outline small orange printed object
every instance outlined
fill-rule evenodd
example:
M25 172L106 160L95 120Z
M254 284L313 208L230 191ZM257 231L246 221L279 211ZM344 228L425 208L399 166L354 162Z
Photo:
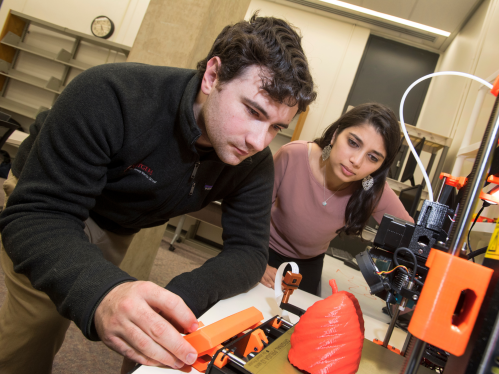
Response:
M295 330L291 337L291 348L288 355L289 361L297 368L312 374L352 374L357 372L360 362L364 338L364 322L360 305L354 295L345 291L338 292L335 281L330 279L330 284L333 290L333 294L327 298L319 301L310 307L295 326Z
M205 372L211 359L209 356L213 356L219 349L224 348L220 344L245 330L256 328L260 323L263 318L263 314L253 306L249 308L227 317L214 323L185 336L184 339L195 348L198 353L198 358L192 366L200 372ZM226 363L221 356L218 364L223 366Z

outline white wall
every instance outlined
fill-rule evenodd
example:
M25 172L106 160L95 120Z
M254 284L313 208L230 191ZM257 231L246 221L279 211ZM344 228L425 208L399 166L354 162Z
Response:
M320 136L325 128L340 116L344 106L370 33L368 29L345 23L315 14L263 0L252 0L245 18L249 19L256 10L260 10L259 15L264 16L272 16L284 19L300 29L303 37L302 44L310 65L312 76L317 87L318 99L312 104L301 134L300 139L307 140L312 140L316 137Z
M450 173L452 169L474 106L480 84L469 79L460 77L438 77L431 82L422 112L419 118L418 126L443 135L451 137L453 141L443 171ZM495 21L499 16L499 0L485 0L477 11L454 40L440 59L437 71L459 71L469 73L485 79L489 77L499 69L499 25ZM470 142L472 144L481 140L492 109L495 97L489 93L481 109L479 117ZM467 176L472 168L474 160L472 159L464 163L459 176ZM489 207L481 214L492 218L499 216L499 209L495 207Z
M417 126L445 136L451 137L453 141L443 171L450 172L454 163L456 155L462 141L478 92L479 84L462 77L437 77L432 80ZM486 78L499 69L499 26L492 21L499 16L498 0L485 0L477 11L457 36L440 59L436 71L459 71ZM471 140L472 143L482 138L484 128L490 112L492 100L487 97L481 116Z

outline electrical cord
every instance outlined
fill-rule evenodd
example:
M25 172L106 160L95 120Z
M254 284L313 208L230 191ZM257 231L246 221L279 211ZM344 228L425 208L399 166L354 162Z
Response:
M423 283L417 279L415 277L417 270L418 265L417 263L417 259L413 252L408 249L409 248L404 247L400 247L395 250L393 256L394 262L396 266L393 270L399 268L407 273L410 277L410 281L416 283L422 287ZM412 259L413 265L412 270L414 271L410 272L405 266L399 264L398 259L398 254L403 251L407 251ZM393 316L391 312L391 308L390 303L386 302L387 311L389 316L393 319ZM407 331L407 327L402 326L397 319L396 326L405 331Z
M398 262L397 256L400 251L404 250L408 252L411 256L413 261L414 266L413 267L413 271L411 274L408 270L407 272L413 282L417 283L419 286L423 287L423 282L415 278L415 273L416 275L418 265L417 264L417 260L413 252L408 249L409 248L403 247L399 247L394 253L393 258L394 256L394 262L396 266L400 266Z
M488 247L484 247L477 250L473 251L467 255L468 260L472 259L477 256L485 253L486 252Z
M471 227L468 232L467 239L467 243L469 251L469 256L468 258L473 260L473 262L475 262L474 257L477 255L471 255L474 253L471 246L470 241L470 234L477 220L484 209L490 205L488 202L484 201L482 206L476 215Z
M396 266L400 266L397 259L398 255L401 251L405 251L409 253L412 258L414 264L412 273L407 274L411 277L411 281L414 282L417 269L417 260L413 252L408 249L409 248L404 247L400 247L395 250L393 257L396 265Z

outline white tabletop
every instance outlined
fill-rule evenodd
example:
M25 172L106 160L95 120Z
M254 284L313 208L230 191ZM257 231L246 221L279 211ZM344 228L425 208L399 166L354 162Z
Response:
M13 134L11 134L9 138L6 141L6 143L17 147L21 144L23 140L29 136L29 134L27 133L16 130L15 130Z
M335 279L337 285L339 290L344 290L352 293L358 300L364 315L371 317L379 321L389 323L391 318L382 312L382 308L387 305L383 300L370 294L369 287L366 282L360 271L358 271L347 266L341 260L325 255L324 266L321 281L321 297L325 298L332 294L329 284L329 279Z
M383 340L388 327L389 317L382 313L381 309L385 304L381 300L369 295L368 288L360 272L347 267L340 261L326 255L322 284L322 295L332 293L328 283L331 274L336 281L339 291L345 290L353 293L359 301L364 315L365 329L365 338L371 340L375 338ZM247 292L219 302L198 319L207 325L245 309L253 306L262 312L265 321L281 313L274 296L274 290L268 288L259 283L253 288ZM297 289L290 298L290 303L305 310L321 298ZM141 366L133 374L161 374L179 372L178 370L167 368L159 368ZM407 333L395 327L389 344L401 350ZM182 372L199 373L193 368L183 368ZM291 314L291 321L295 323L299 319ZM381 321L370 315L375 315L382 319Z

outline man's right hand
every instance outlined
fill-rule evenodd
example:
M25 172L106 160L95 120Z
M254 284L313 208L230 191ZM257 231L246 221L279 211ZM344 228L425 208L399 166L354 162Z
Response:
M273 267L272 267L267 264L265 273L264 274L260 282L261 283L266 286L270 288L274 289L275 280L276 276L277 269Z
M151 366L169 366L175 368L180 368L185 364L193 364L197 358L197 352L182 336L178 331L192 332L197 329L198 323L194 315L179 296L151 282L137 281L120 284L108 293L97 308L95 313L94 320L98 335L107 346L124 356L138 363Z

